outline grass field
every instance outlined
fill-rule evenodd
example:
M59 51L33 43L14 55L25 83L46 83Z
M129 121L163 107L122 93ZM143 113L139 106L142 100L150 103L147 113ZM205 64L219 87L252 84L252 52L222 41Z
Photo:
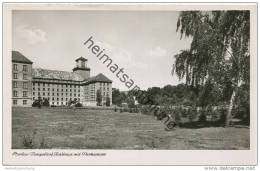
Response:
M12 109L12 149L18 149L25 148L23 141L25 136L32 139L33 148L75 149L162 149L183 150L206 149L249 149L249 128L241 128L229 127L231 128L215 127L199 128L195 129L187 128L176 128L170 131L165 131L165 126L162 121L158 121L154 117L138 113L121 113L108 110L72 109L50 108L19 108L17 107Z

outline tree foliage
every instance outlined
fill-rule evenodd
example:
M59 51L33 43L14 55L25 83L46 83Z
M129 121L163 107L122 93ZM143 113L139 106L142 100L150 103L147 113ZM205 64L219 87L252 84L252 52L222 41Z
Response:
M187 85L189 85L194 89L196 94L199 95L198 90L202 85L205 88L200 95L201 99L200 101L202 106L207 105L206 103L210 102L209 98L212 97L211 93L215 91L214 95L220 95L220 99L230 102L230 109L232 109L233 104L233 100L238 88L242 84L249 84L249 72L250 56L249 51L250 29L250 11L240 11L189 11L181 12L177 22L177 31L181 33L181 38L184 36L192 38L190 49L183 50L178 54L175 55L175 62L173 66L172 73L177 75L179 79L185 79ZM215 99L212 99L211 103L215 103Z

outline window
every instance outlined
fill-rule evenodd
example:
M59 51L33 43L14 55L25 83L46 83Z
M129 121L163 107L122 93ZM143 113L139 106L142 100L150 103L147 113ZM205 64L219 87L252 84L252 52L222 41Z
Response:
M54 93L52 93L52 96L54 96Z
M78 97L80 97L80 94L78 94Z
M13 78L16 79L17 79L17 73L13 73Z
M27 74L23 74L23 79L26 80L27 80Z
M38 91L40 91L40 88L38 88Z
M43 83L43 87L45 87L45 83Z
M33 83L33 86L35 86L35 83Z
M48 93L48 96L50 96L50 93Z
M33 97L33 100L35 100L35 97Z
M61 101L63 101L63 98L61 98Z
M45 92L43 92L43 96L45 96Z
M33 87L33 90L35 90L35 87Z
M48 88L48 91L50 91L50 88Z
M54 102L51 103L54 105Z
M57 101L59 101L59 98L57 98Z
M18 97L18 92L17 91L13 91L13 95L14 97Z
M35 95L35 92L33 92L33 95Z
M63 102L61 102L61 105L63 105Z
M28 83L26 82L23 83L23 88L26 89L28 89Z
M28 71L28 66L27 65L23 65L23 71L26 72Z
M13 81L13 88L17 88L17 82L15 81Z
M59 96L59 93L57 93L57 96Z
M13 70L16 71L18 70L17 64L13 64Z
M52 99L54 102L54 97Z
M59 105L59 102L57 102L57 105Z
M43 91L45 91L45 88L43 88Z
M13 100L13 104L16 105L17 105L17 100Z
M27 91L23 91L23 97L27 97Z
M40 92L38 92L38 96L40 96Z
M40 83L38 83L38 86L40 86Z
M23 105L26 105L27 104L27 100L23 100Z
M54 91L54 88L51 90Z

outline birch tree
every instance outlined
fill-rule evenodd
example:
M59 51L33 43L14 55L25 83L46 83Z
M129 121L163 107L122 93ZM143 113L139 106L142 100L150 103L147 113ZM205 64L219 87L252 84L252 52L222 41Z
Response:
M229 126L231 117L231 112L234 105L234 100L238 90L242 84L249 84L249 79L250 75L249 72L250 56L249 52L250 38L250 11L212 11L208 12L198 11L184 11L186 12L181 12L177 22L177 32L180 32L181 38L186 37L191 37L192 39L191 45L189 49L183 50L178 54L175 55L175 62L172 69L172 74L176 74L181 79L185 79L187 84L191 86L196 90L200 85L213 84L223 91L227 81L231 82L232 95L229 98L229 105L226 117L226 126Z

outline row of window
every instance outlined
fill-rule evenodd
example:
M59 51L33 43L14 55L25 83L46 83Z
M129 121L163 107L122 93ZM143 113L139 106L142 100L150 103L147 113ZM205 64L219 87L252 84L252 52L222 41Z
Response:
M42 95L43 96L48 95L46 96L50 96L50 95L49 91L48 93L43 92ZM59 94L58 92L56 95L59 96L59 95L63 96L63 93ZM41 94L42 93L38 92L38 96L41 96ZM55 96L55 94L56 93L52 93L52 96ZM77 94L74 94L74 98L75 96L76 98ZM34 97L35 96L35 92L33 92ZM68 93L64 94L67 96L68 96ZM72 93L70 93L70 96L72 96ZM78 97L80 97L80 94L79 95L78 93Z
M13 73L13 79L18 79L18 73ZM23 80L27 80L28 79L28 75L27 74L23 74Z
M50 88L44 89L46 88L42 88L42 91L46 91L44 90L50 91L51 89ZM38 88L38 91L41 91L41 88ZM53 89L52 87L52 91L55 91L54 87ZM34 90L36 90L34 86L33 89ZM61 89L61 92L63 92L63 89ZM66 89L66 92L68 92L68 89ZM70 92L72 92L72 89L70 89ZM74 92L76 92L76 89L74 89ZM80 92L80 89L78 89L78 92ZM57 89L58 92L60 89Z
M57 98L56 99L57 101L61 100L62 101L65 99L65 101L72 100L72 98L60 98L61 99ZM33 101L39 99L34 97L33 97ZM75 98L73 98L78 100L76 101L80 101L80 98L77 99L78 98ZM48 102L50 99L50 97L47 97ZM52 101L55 101L55 99L53 96Z
M13 104L16 105L17 105L18 100L17 102L17 100L13 100ZM27 100L23 100L23 105L27 105Z
M22 70L22 71L27 72L28 72L28 65L23 65ZM13 69L14 71L18 71L18 64L13 64Z
M28 82L23 82L23 84L22 84L24 89L28 89ZM13 88L17 88L18 86L18 82L17 81L13 81Z
M61 87L62 88L64 87L69 88L67 87L73 88L71 87L77 88L81 88L79 87L81 86L77 85L72 86L74 85L62 84L53 84L51 85L56 85L57 87ZM50 83L37 83L37 85L34 81L33 86L37 86L35 85L46 87L44 86L50 87Z
M18 91L14 90L13 92L13 96L16 97L18 97ZM23 91L23 97L28 97L28 92L27 91Z

